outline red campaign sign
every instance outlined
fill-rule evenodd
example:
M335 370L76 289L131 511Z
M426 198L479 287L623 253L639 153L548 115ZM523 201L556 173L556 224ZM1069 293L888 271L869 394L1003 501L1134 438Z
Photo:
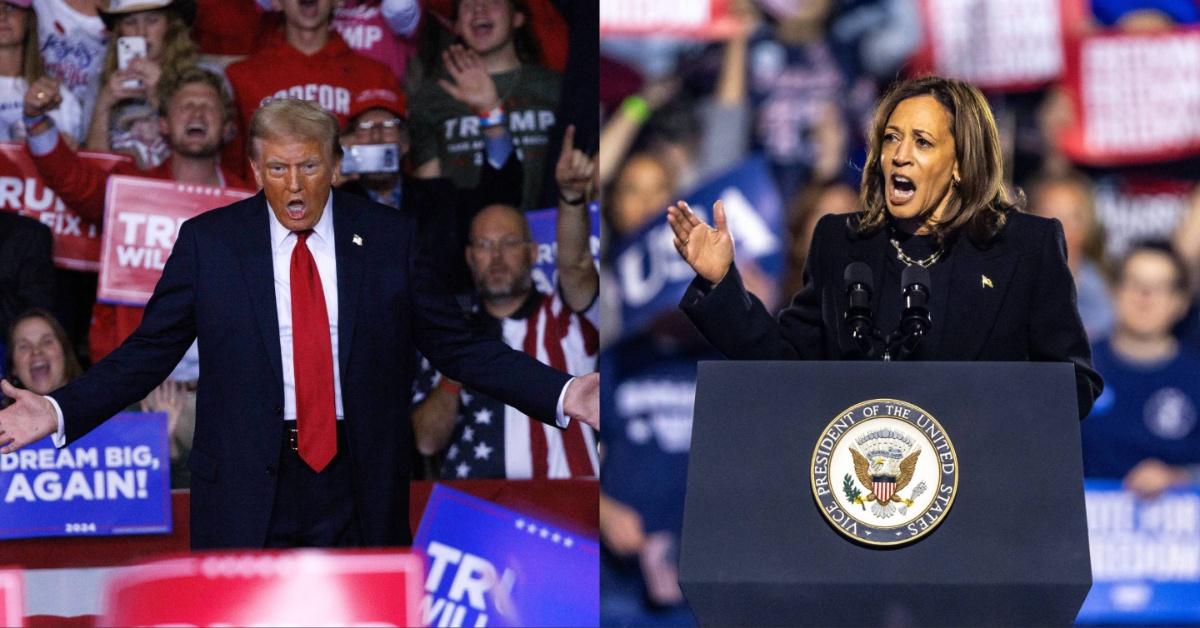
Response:
M604 0L600 5L600 34L605 37L667 35L708 39L718 39L728 36L737 25L730 13L730 0Z
M1061 140L1064 152L1075 161L1094 166L1118 166L1200 156L1200 28L1182 29L1154 34L1106 33L1075 39L1067 48L1067 64L1063 86L1072 107L1072 123L1063 133Z
M142 306L149 300L177 237L179 226L186 220L209 210L252 196L253 191L182 184L172 181L125 176L112 176L108 180L97 299L103 302Z
M104 613L96 625L109 626L160 625L185 626L415 626L420 625L419 610L424 578L421 558L403 551L340 551L292 550L189 555L146 562L113 576L107 583L104 600Z
M24 624L24 599L22 571L15 569L0 569L0 626L15 628L21 628Z
M62 202L53 191L44 185L23 143L0 143L0 210L14 212L36 219L50 227L54 238L54 261L56 266L67 269L94 272L99 269L100 249L100 229L95 225L87 222ZM79 152L76 156L107 172L112 171L119 163L133 161L127 156L96 152Z

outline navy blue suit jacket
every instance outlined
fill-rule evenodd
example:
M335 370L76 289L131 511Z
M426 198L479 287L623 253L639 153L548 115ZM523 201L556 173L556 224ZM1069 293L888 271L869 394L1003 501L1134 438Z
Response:
M73 442L162 383L196 337L199 341L200 364L194 444L188 463L192 473L191 538L193 548L262 547L265 543L276 485L276 468L283 439L283 393L281 360L268 220L274 219L261 192L252 198L208 212L185 222L137 332L81 378L52 394L63 411L68 441ZM333 214L337 268L340 379L356 503L365 545L409 545L408 488L412 435L409 412L416 348L447 375L540 419L553 423L558 396L568 377L503 344L477 335L465 322L461 310L442 287L428 255L419 253L418 221L413 212L394 209L333 190Z
M949 296L930 312L934 327L924 341L930 359L949 361L1017 361L1070 362L1075 366L1078 412L1084 418L1103 388L1102 379L1091 366L1089 343L1078 314L1074 283L1067 264L1065 242L1060 222L1012 211L1005 227L986 247L961 236L939 263L950 267L945 284L934 280L931 290ZM896 255L883 228L863 237L853 233L858 214L838 214L822 217L816 225L805 269L805 285L774 319L758 298L746 291L735 266L726 278L709 290L698 276L681 301L681 307L708 340L728 358L748 360L775 359L839 360L862 359L843 316L848 304L842 278L846 266L858 260L870 266L874 277L882 277L886 257ZM874 291L872 312L900 304L880 304L881 290ZM984 286L981 278L989 277L993 284Z

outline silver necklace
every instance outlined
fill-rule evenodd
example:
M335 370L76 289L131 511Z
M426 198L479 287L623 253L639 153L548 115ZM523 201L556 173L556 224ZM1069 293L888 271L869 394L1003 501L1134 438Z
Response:
M907 255L902 249L900 244L895 238L891 238L890 242L895 249L897 254L897 258L908 266L916 265L924 268L928 268L938 261L943 252L942 248L936 251L927 257L922 259L914 259Z

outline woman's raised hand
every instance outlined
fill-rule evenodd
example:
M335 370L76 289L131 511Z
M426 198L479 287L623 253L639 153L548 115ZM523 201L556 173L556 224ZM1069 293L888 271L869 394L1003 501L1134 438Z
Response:
M734 259L734 241L728 227L726 216L722 201L718 200L713 207L713 214L716 227L711 227L700 219L683 200L668 208L668 221L674 233L674 246L687 263L701 276L715 285L721 281L727 273Z

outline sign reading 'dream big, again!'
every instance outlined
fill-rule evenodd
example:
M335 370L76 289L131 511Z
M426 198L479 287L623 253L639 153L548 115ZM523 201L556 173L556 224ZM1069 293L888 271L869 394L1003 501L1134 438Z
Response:
M116 415L80 439L56 450L48 436L14 453L0 454L0 539L58 536L88 536L169 533L172 526L166 417L165 413L142 413L129 412Z
M103 302L140 306L145 305L151 295L174 245L180 225L185 221L206 211L238 201L253 195L250 191L235 189L180 184L172 181L124 176L111 176L108 180L97 299Z
M931 532L943 521L956 496L959 470L955 449L949 437L936 419L914 404L894 399L875 399L858 403L839 414L823 430L814 449L811 467L811 479L813 494L822 513L835 530L855 541L874 546L893 546L911 542Z

